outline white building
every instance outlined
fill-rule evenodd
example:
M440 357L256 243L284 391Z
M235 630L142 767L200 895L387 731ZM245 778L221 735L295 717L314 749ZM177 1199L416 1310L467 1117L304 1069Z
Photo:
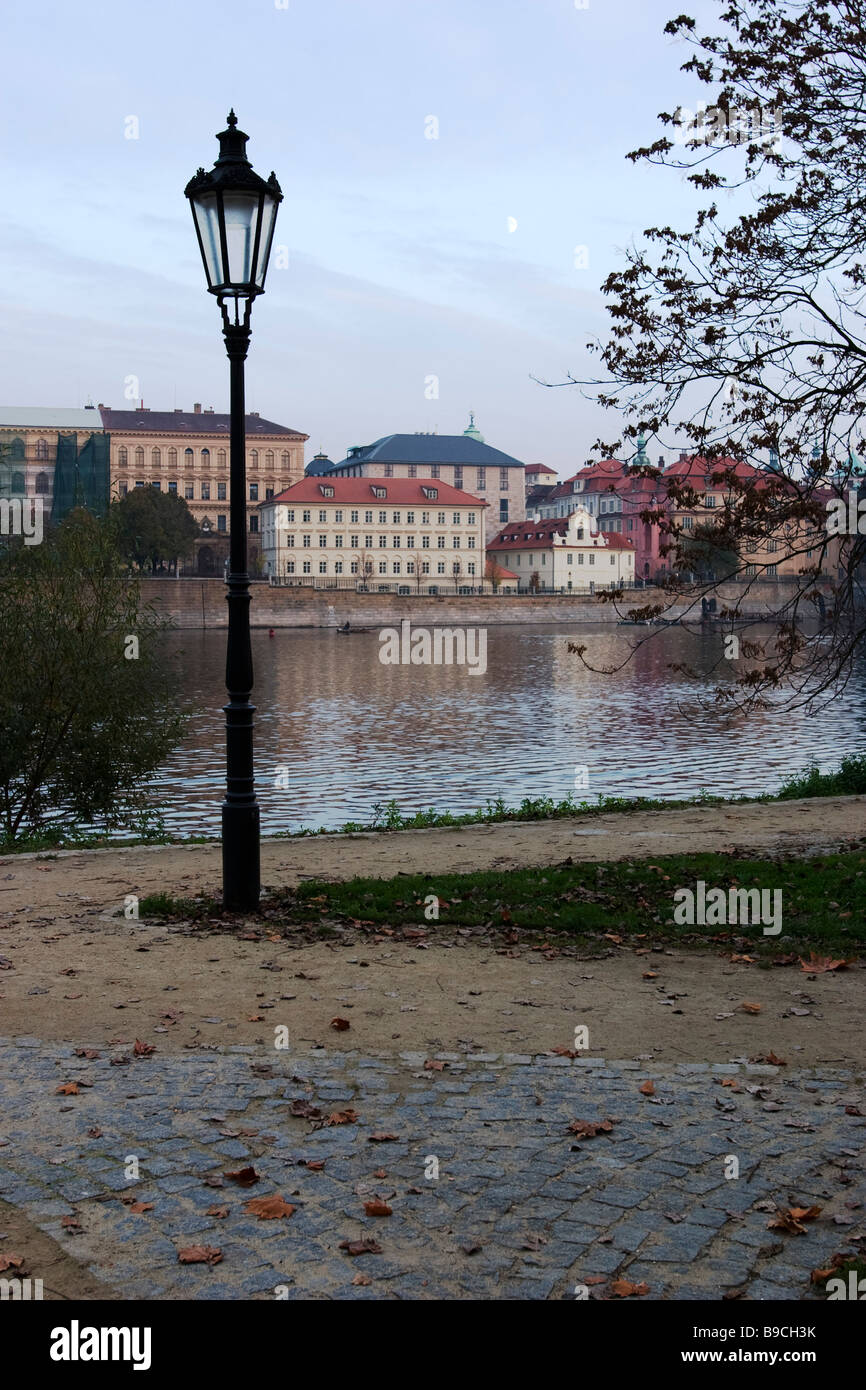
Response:
M437 479L345 477L330 475L308 477L259 506L264 572L276 582L326 588L359 587L381 591L436 593L441 588L469 592L485 589L484 502Z
M580 505L565 518L524 521L506 526L488 545L488 556L518 575L520 592L531 590L564 592L631 585L634 580L634 545L626 538L613 532L600 532L596 521L587 508Z

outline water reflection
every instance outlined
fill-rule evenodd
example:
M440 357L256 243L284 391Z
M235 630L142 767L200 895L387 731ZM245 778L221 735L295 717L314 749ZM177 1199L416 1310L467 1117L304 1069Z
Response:
M614 676L590 672L567 649L569 641L587 643L593 664L615 665L644 629L584 626L579 628L495 627L488 629L487 672L471 676L466 668L386 666L379 662L377 632L344 637L331 630L300 630L254 633L257 785L264 833L368 819L374 803L394 799L407 812L425 808L471 810L500 795L511 805L526 795L562 798L573 788L575 764L590 765L590 793L679 797L707 789L725 795L775 790L783 776L815 759L823 769L835 766L844 754L864 747L864 697L851 687L820 715L766 713L729 721L694 704L697 693L709 694L719 679L722 635L693 636L674 629L658 631ZM179 832L218 834L224 774L223 694L225 633L185 631L168 639L182 673L184 691L196 709L187 738L155 778L155 798L166 804L168 826ZM666 668L681 660L703 673L699 685ZM289 790L277 785L280 767L287 769Z

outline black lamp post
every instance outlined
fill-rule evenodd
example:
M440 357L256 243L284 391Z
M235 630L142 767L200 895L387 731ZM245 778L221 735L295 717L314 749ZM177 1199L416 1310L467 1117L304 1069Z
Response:
M248 136L238 129L235 113L230 110L226 130L218 134L220 155L210 173L201 168L186 186L210 292L216 296L221 310L225 343L230 365L230 560L227 578L228 625L226 679L229 701L226 706L227 792L222 811L223 906L232 911L257 911L260 893L259 813L254 787L253 758L253 673L250 636L250 595L247 565L244 369L250 338L250 314L253 299L263 292L278 206L283 196L273 172L267 182L255 173L245 154Z

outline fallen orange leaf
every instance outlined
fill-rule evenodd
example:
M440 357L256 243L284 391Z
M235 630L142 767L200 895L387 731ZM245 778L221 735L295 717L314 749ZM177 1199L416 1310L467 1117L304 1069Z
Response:
M291 1217L297 1208L286 1202L278 1193L271 1196L252 1199L245 1204L244 1210L249 1214L255 1215L260 1220L270 1220Z

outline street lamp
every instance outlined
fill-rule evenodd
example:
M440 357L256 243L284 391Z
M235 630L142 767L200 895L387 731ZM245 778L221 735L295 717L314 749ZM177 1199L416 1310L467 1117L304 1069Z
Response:
M223 906L232 911L257 911L260 889L259 811L254 788L253 759L253 673L250 636L250 593L247 569L244 368L250 337L250 314L253 299L263 292L278 206L283 196L273 171L267 181L256 174L246 156L247 135L238 129L236 115L230 110L226 129L217 135L221 152L211 172L200 168L184 189L191 206L209 292L215 295L221 309L224 337L230 365L230 555L227 579L228 624L226 678L229 701L226 707L227 791L222 810Z

